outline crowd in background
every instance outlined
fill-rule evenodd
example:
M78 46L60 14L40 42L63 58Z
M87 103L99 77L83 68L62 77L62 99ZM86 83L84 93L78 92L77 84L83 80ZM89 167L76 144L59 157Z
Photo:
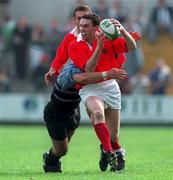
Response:
M8 15L4 19L0 24L0 92L9 92L13 91L13 87L14 82L27 82L33 85L34 90L40 92L46 91L47 87L44 81L44 75L49 69L50 64L54 57L58 46L65 34L69 32L73 27L71 16L72 16L69 12L69 20L65 26L61 27L57 19L52 19L49 27L44 27L40 22L34 22L33 24L29 24L27 17L21 17L16 21ZM114 18L120 21L128 31L133 30L137 31L147 38L149 43L157 43L157 39L160 33L164 32L168 33L173 41L173 7L167 6L166 1L164 0L158 0L158 2L151 11L148 20L144 15L144 4L139 4L136 9L135 16L130 16L124 8L121 0L114 0L112 4L107 4L105 0L98 0L94 7L91 7L95 13L100 15L101 19L110 18ZM171 70L162 57L156 60L156 66L147 74L144 73L144 62L145 62L142 49L141 42L137 42L139 47L134 51L126 54L127 59L124 68L128 73L128 78L123 81L119 82L123 94L165 94L168 86L169 86L171 78ZM79 0L75 4L84 3L84 1Z

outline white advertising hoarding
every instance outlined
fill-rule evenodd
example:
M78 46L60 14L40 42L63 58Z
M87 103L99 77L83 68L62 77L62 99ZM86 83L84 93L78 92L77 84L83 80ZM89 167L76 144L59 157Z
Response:
M169 122L167 123L172 122L173 124L173 96L124 96L122 99L122 108L121 112L122 122L127 122L132 121L137 123L144 122L150 123L157 122Z
M122 102L121 119L122 123L139 123L137 124L144 123L173 123L173 96L122 96ZM23 123L28 122L34 122L43 123L43 110L45 105L49 100L49 94L5 94L0 96L0 122L19 122ZM85 110L85 105L81 102L80 106L81 108L81 116L82 122L90 123L90 121Z
M38 94L7 94L5 95L0 95L0 121L3 121L8 122L6 121L15 122L21 122L23 123L28 122L32 122L41 121L43 116L43 109L45 105L48 101L49 96L48 95Z

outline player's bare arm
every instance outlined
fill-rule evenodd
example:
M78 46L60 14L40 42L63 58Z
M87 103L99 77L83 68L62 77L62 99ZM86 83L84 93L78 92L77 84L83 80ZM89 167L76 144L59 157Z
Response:
M90 72L94 71L95 68L98 62L99 58L100 55L104 44L105 38L105 36L103 32L101 32L97 31L95 35L96 35L97 42L97 46L95 50L95 51L91 57L87 62L85 66L85 72Z
M119 28L122 35L125 39L126 41L127 47L129 51L131 50L135 50L137 47L135 40L130 34L127 30L126 32L126 30L118 20L112 19L111 18L112 23L117 27Z
M98 72L82 73L73 75L73 78L76 82L77 83L84 85L95 83L96 83L103 80L108 79L118 79L122 80L126 78L127 76L127 72L125 70L116 68L112 68L111 70L103 72Z
M56 72L55 68L51 67L47 73L45 74L44 79L47 85L51 84L52 82L53 77L55 76Z

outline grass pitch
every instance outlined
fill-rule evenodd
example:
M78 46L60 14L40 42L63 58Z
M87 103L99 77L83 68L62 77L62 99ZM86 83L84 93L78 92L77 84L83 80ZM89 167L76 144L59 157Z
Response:
M113 180L111 179L121 180L173 180L173 128L154 128L144 127L142 128L138 127L134 128L130 127L122 127L120 133L120 140L127 152L126 159L126 167L125 171L117 173L107 171L101 173L98 167L99 151L99 143L92 128L93 127L79 127L70 144L68 153L62 160L62 165L63 173L59 174L44 173L42 167L42 153L48 150L51 144L46 130L44 126L0 126L0 179L2 180L6 179L13 180L47 180L51 179L70 180Z

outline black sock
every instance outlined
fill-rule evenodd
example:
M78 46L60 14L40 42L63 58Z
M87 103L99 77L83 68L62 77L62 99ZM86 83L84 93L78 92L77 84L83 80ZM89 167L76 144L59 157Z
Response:
M48 160L46 160L48 165L55 165L59 162L59 158L52 152L52 147L49 151L49 155L47 159Z

